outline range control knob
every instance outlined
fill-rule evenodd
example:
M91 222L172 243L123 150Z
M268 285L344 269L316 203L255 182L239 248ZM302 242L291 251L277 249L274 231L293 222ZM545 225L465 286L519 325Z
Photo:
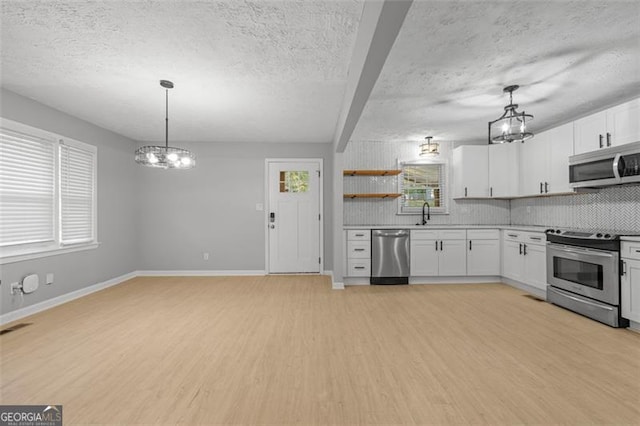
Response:
M551 229L547 229L546 232L547 233L555 233L555 230Z
M559 229L557 229L556 232L557 234L561 234L562 231Z
M596 236L598 238L602 238L603 236L603 234L601 233L597 233Z
M604 237L605 238L609 239L610 237L611 239L611 235L609 234L605 234Z

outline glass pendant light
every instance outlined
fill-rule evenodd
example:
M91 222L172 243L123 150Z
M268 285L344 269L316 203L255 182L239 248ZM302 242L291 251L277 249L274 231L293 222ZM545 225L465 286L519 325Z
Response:
M166 106L165 129L165 146L143 146L135 151L135 161L139 164L150 167L169 169L188 169L194 167L196 162L195 155L186 149L168 146L168 90L174 87L173 82L166 80L160 80L160 85L166 89Z
M517 111L518 105L513 103L513 92L519 88L518 84L504 87L503 92L509 93L510 103L504 107L504 112L502 116L495 120L488 123L488 143L492 144L510 142L522 142L534 136L531 132L527 131L527 122L533 119L533 115ZM491 132L494 127L499 127L499 131Z
M428 141L427 142L420 145L420 156L435 156L439 155L439 143L430 141L433 137L432 136L428 136L424 138Z

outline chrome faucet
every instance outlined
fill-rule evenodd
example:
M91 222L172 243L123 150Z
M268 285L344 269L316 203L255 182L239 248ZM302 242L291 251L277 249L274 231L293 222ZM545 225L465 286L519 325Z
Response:
M428 203L429 202L425 202L422 207L422 219L421 223L416 224L419 225L426 225L428 220L430 220L430 207ZM425 220L425 218L425 205L427 208L427 215Z

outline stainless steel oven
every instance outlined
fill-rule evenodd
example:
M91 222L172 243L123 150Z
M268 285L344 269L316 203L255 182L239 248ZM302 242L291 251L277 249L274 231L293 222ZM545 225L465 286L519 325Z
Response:
M625 326L629 324L620 316L620 247L619 235L603 231L599 232L564 230L547 230L547 300L553 303L615 327Z

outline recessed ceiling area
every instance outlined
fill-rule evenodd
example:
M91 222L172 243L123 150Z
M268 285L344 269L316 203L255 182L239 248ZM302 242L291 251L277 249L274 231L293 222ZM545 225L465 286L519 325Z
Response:
M437 139L466 142L487 140L487 122L499 117L509 102L503 88L514 83L522 87L514 93L514 102L527 112L536 116L528 128L535 132L559 125L598 109L640 95L640 1L556 1L414 1L353 135L351 140L406 141L423 141L425 136L432 135Z
M198 1L2 1L2 87L141 142L164 140L164 91L159 85L159 79L171 79L176 85L170 93L170 139L178 141L221 142L331 142L335 138L340 116L349 106L346 96L349 79L362 70L351 70L364 10L370 4L366 0ZM608 1L446 1L414 0L350 139L362 141L423 141L428 134L436 141L483 142L487 136L487 122L500 116L509 99L501 89L516 83L522 87L514 93L514 102L535 117L528 128L535 133L640 95L640 2L636 0ZM370 52L379 52L374 42Z

